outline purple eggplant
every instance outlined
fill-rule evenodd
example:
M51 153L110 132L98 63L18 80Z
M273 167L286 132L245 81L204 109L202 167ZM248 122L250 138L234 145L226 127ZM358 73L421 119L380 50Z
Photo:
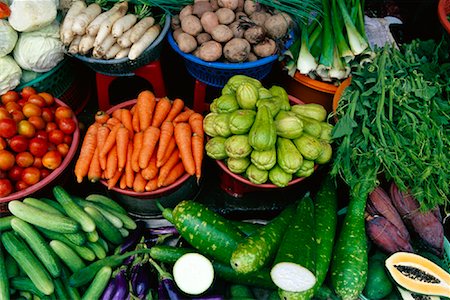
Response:
M161 283L159 283L157 291L158 291L158 299L163 300L165 300L169 298L169 297L164 286L162 281L159 282Z
M178 232L175 227L171 226L165 226L161 227L155 228L150 228L149 233L151 235L156 235L154 236L160 235L171 234L175 235L179 233Z
M202 296L197 298L193 298L190 300L223 300L226 299L222 296L220 295L204 295L206 296Z
M134 266L133 266L132 270L131 283L133 294L137 296L140 299L144 299L145 296L150 288L150 275L151 277L149 266L146 264L138 264Z
M121 254L125 253L125 252L133 250L140 241L140 240L143 235L145 227L145 223L141 221L137 221L136 224L137 224L137 228L131 232L121 245L120 244L119 253Z
M116 283L116 278L111 278L108 284L108 285L105 290L104 290L102 295L101 300L110 300L115 293L117 288Z
M179 296L172 277L169 273L163 270L154 260L150 259L149 258L149 263L157 270L160 280L167 294L169 300L180 300L182 297Z
M115 278L116 280L116 287L117 287L114 295L111 300L122 300L127 299L128 291L128 284L125 273L125 269L123 270L122 270L117 274Z

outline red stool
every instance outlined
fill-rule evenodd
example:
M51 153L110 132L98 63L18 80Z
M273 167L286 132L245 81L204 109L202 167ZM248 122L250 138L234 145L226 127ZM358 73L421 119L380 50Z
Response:
M148 64L137 69L133 73L137 76L146 79L152 86L156 97L160 98L166 96L166 91L161 68L160 61L156 60ZM105 75L100 73L96 73L97 92L99 109L105 111L111 107L109 93L109 87L113 80L120 76L113 76Z
M193 107L194 111L195 111L201 114L209 110L209 103L205 103L206 94L206 90L207 84L204 83L196 79L195 83L194 92L194 100Z

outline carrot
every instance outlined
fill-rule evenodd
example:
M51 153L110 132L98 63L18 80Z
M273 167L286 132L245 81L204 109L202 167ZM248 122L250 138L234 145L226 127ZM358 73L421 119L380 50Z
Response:
M173 121L175 123L186 122L188 121L190 116L196 112L190 109L188 109L183 112L179 114L178 115Z
M167 97L164 97L159 100L156 105L154 114L152 122L152 126L155 127L159 128L171 109L172 105L170 101Z
M128 57L130 60L134 60L140 56L144 51L147 48L156 40L161 31L161 27L159 24L155 24L147 30L141 38L131 46L130 53L129 51Z
M138 107L137 112L139 114L140 130L145 130L150 126L152 122L151 121L156 104L156 99L154 95L151 91L147 90L143 91L138 95L137 102Z
M101 148L99 157L100 159L100 163L103 170L105 170L106 166L106 158L109 151L115 146L116 142L116 138L117 132L121 125L122 124L118 124L113 127L113 128L109 133L103 145L99 145Z
M112 189L117 183L122 175L122 172L117 172L112 176L114 177L109 178L107 182L108 189Z
M118 109L114 111L113 110L112 117L115 118L121 122L122 120L122 111L125 109Z
M100 156L100 152L102 148L105 143L108 136L110 132L110 129L105 125L98 127L97 136L97 145L99 149L98 154L99 158Z
M157 189L158 189L158 179L156 178L153 179L148 181L145 187L145 190L149 192L149 191L153 191Z
M112 34L112 36L116 38L120 37L123 33L130 29L137 21L137 16L133 14L127 14L122 17L115 22L114 23L111 30Z
M121 124L121 121L118 119L114 117L109 118L106 122L107 126L112 130L112 128L115 128L113 127L119 124Z
M195 113L190 116L188 121L194 134L195 134L202 138L203 139L204 138L203 121L203 117L202 115L198 113Z
M145 191L145 187L147 183L147 182L142 176L139 172L137 172L133 184L133 190L136 192L143 192Z
M141 171L141 175L147 180L150 180L154 178L158 175L158 169L156 166L156 156L154 152L152 156L150 159L149 163L147 167Z
M131 165L134 172L138 172L140 171L139 162L139 157L140 151L142 147L143 139L143 132L139 132L135 134L133 142L134 149L133 149Z
M173 137L174 127L171 121L165 121L161 126L161 131L158 149L157 152L157 161L161 162L167 150L167 146L169 145L172 135Z
M135 133L140 132L140 126L139 113L137 112L132 112L132 127ZM132 107L135 108L136 106L136 105Z
M175 125L174 134L176 143L180 152L181 159L186 170L189 175L195 175L195 165L193 157L192 148L192 133L190 125L186 123L179 123Z
M88 26L101 12L101 7L96 3L92 3L77 16L76 17L73 23L71 28L74 33L80 35L84 35Z
M180 114L184 107L184 101L178 98L173 101L171 109L168 114L165 120L166 121L173 121L178 114Z
M102 170L101 170L99 158L99 147L96 147L93 157L90 164L87 176L88 176L88 180L94 183L98 181L101 177Z
M131 43L134 43L138 41L150 27L154 25L155 19L152 17L144 17L130 29L130 36L129 38Z
M161 161L158 161L157 159L157 166L158 168L165 164L170 157L172 153L176 148L176 145L175 138L172 136L167 147L163 157Z
M155 149L160 136L160 129L155 127L149 126L143 133L143 140L139 155L139 167L142 169L146 168Z
M95 115L95 121L100 124L103 124L107 122L110 117L106 112L99 110L101 111L97 111Z
M158 187L161 187L172 169L178 163L180 159L179 155L179 151L177 148L171 155L170 157L164 165L160 168L158 178Z
M201 174L202 163L204 152L204 141L202 137L194 133L193 137L192 138L192 152L195 165L195 172L197 180L198 184L201 176Z
M122 126L118 129L116 137L117 154L118 158L118 171L122 171L125 166L127 157L127 149L129 141L129 133L128 129L123 126Z
M126 109L125 109L123 110L122 111L122 115L121 113L122 120L121 120L123 125L129 130L130 134L132 134L134 133L132 123L132 116L130 111Z
M126 176L125 174L121 174L120 181L119 180L119 185L120 189L126 189L127 185L126 184Z
M163 183L162 186L167 186L175 182L179 177L185 173L185 169L183 163L181 162L179 162L170 172Z
M114 147L109 152L107 157L107 161L105 171L105 178L108 179L113 178L116 173L119 173L116 171L118 171L117 167L118 167L117 147L115 144Z
M87 131L81 147L80 154L76 164L74 172L76 176L78 184L82 182L84 176L86 176L89 170L89 166L97 146L97 138L98 124L94 123L89 127Z
M130 140L128 145L127 152L127 161L125 167L126 186L130 188L134 187L133 186L134 176L134 172L132 168L132 156L134 148L132 140L131 142Z

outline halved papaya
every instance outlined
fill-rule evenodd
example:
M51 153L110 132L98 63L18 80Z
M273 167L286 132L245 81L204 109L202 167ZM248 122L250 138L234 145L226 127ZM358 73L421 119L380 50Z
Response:
M401 296L402 300L438 300L441 298L437 296L430 296L426 295L416 294L410 291L404 289L398 286L397 287L397 288Z

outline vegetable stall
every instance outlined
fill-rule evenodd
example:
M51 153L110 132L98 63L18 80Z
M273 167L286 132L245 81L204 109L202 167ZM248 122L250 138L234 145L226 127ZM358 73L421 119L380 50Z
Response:
M429 40L417 35L408 40L397 37L377 45L369 26L387 21L374 7L381 4L375 1L342 0L274 1L235 0L41 1L0 1L0 299L416 299L450 299L449 187L450 143L450 37L441 27L439 36ZM333 100L325 105L311 93L291 94L285 77L304 78L318 86L331 86ZM73 98L75 89L93 96L80 108L61 99ZM97 84L97 94L72 80L79 75ZM100 88L109 89L109 109L100 110ZM141 83L152 76L158 77L160 89ZM57 89L67 76L67 88ZM153 73L140 79L141 70ZM109 85L100 87L102 77Z

